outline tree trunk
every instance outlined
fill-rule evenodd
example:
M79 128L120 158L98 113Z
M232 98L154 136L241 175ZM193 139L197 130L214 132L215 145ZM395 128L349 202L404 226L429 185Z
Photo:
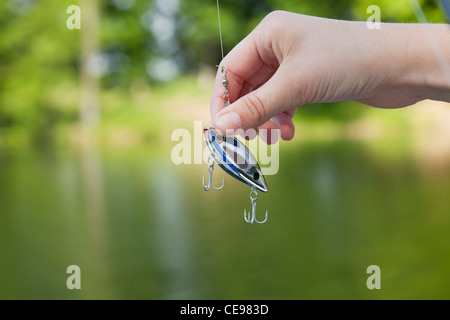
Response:
M81 0L81 7L81 62L80 77L81 85L80 118L81 124L85 127L95 127L99 121L100 101L99 96L100 88L98 75L93 72L93 65L95 56L99 54L100 45L99 38L99 5L98 0Z

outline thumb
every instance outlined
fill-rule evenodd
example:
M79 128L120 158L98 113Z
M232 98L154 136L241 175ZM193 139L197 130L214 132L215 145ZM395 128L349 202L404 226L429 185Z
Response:
M294 107L294 90L291 89L292 82L288 82L289 75L282 70L282 65L276 73L262 86L242 97L227 107L217 113L215 119L215 127L223 132L229 129L235 130L240 129L246 130L252 128L256 128L262 125L268 121L274 116L284 111Z

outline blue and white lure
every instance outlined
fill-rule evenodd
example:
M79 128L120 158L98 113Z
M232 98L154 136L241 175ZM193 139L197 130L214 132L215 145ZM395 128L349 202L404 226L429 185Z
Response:
M236 179L250 186L263 192L267 192L268 190L267 184L259 166L256 160L247 147L240 141L234 137L230 136L222 136L219 130L211 127L205 127L204 130L205 141L213 159L223 170Z
M211 187L216 190L223 189L224 183L218 188L212 187L212 175L215 162L227 173L236 179L250 186L251 187L250 198L252 202L252 212L247 214L246 210L244 210L244 217L245 221L251 224L255 222L261 224L267 221L268 212L266 210L265 219L259 222L256 218L256 205L258 196L257 191L268 192L268 187L258 163L247 147L240 141L234 137L221 135L220 131L211 127L205 127L204 132L205 140L210 153L208 160L209 184L205 185L204 176L203 179L203 185L205 192Z

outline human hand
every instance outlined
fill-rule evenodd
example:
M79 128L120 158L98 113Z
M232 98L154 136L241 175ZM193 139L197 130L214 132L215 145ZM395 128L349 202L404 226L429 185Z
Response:
M355 100L374 107L387 108L403 107L427 98L450 101L450 75L447 80L430 42L430 34L434 36L437 45L443 48L444 55L450 62L450 33L447 25L382 24L381 30L369 30L364 22L356 22L333 20L277 11L266 16L260 24L226 56L220 65L226 69L231 105L223 109L223 96L222 76L219 68L216 79L211 102L212 125L224 132L228 129L280 129L282 139L289 140L295 135L292 120L298 106L308 103L330 102Z

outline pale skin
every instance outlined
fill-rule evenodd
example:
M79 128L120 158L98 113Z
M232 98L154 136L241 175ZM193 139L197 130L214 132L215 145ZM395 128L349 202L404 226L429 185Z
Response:
M219 68L216 79L211 102L212 125L224 132L228 129L279 129L283 140L292 140L295 131L292 118L299 106L308 103L320 103L353 100L378 108L396 108L408 106L425 99L429 99L450 102L450 26L443 24L381 24L381 29L370 30L364 22L355 22L326 19L280 11L271 13L223 59L220 65L226 68L231 105L224 109L222 75Z

